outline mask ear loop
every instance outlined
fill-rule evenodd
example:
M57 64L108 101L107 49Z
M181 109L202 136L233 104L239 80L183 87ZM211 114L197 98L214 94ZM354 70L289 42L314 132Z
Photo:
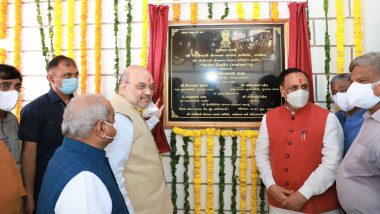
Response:
M376 86L380 84L380 81L378 81L372 84L372 89L376 87Z

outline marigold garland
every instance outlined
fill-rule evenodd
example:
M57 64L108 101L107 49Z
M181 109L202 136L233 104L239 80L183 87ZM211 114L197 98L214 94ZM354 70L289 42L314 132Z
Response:
M201 193L201 156L200 158L201 152L201 131L197 130L196 132L195 130L193 150L194 150L194 179L193 177L194 183L194 213L196 214L200 214L201 212L201 201L200 197Z
M53 57L55 57L55 52L54 48L55 46L53 45L54 35L54 25L52 23L52 17L53 7L51 5L51 0L46 1L48 2L48 21L49 31L50 47L50 52Z
M258 203L257 194L257 187L259 178L258 173L258 171L256 166L255 155L254 157L255 152L257 135L252 135L250 139L251 145L251 214L256 214L257 212Z
M180 21L181 9L181 5L179 4L173 4L173 18L172 18L174 22L176 22Z
M40 2L39 0L35 0L37 13L37 21L39 25L39 29L41 42L42 48L42 53L44 57L45 61L45 67L47 67L49 61L48 52L49 51L46 45L45 40L45 35L44 31L42 18L41 11Z
M55 51L56 55L61 55L62 39L62 4L61 0L55 0L55 5L54 10L55 14L54 18L55 36L55 45L54 43Z
M6 62L6 50L2 48L0 48L0 64L5 64Z
M140 55L141 61L141 65L145 67L147 66L147 48L148 40L147 42L148 24L148 2L147 0L143 0L143 6L142 10L143 14L143 20L142 39L142 51Z
M238 17L240 20L244 20L245 18L245 12L243 7L243 3L239 2L238 4L237 2L237 6L236 8L238 16Z
M260 2L254 2L253 5L254 3L253 16L253 20L258 20L260 17Z
M177 189L176 191L177 180L176 171L177 171L176 167L179 162L180 155L177 154L176 139L176 135L172 130L170 138L170 145L171 151L170 149L170 154L171 162L170 160L171 169L172 181L171 185L172 189L171 194L171 199L173 206L173 214L176 214L177 212L177 207L176 203L177 199Z
M118 27L119 23L118 12L118 0L114 0L114 35L115 39L114 43L115 49L115 53L114 66L116 82L115 87L115 92L118 92L119 84L119 57L118 38Z
M224 13L221 17L222 20L226 18L229 14L229 7L227 2L223 5L225 6Z
M101 9L102 4L102 0L96 0L95 5L95 92L96 94L100 94L101 84L101 45L102 31L101 33L102 28L101 24L102 16L102 7Z
M213 128L206 129L207 138L206 141L206 156L207 176L207 193L206 208L205 213L208 214L214 214L215 210L213 206L213 182L214 184L213 177L213 161L214 139L214 135L216 136L220 136L220 131L218 131L214 128Z
M8 7L8 0L0 0L0 7L1 12L0 17L0 39L2 39L6 38L7 34L7 25Z
M132 21L132 17L131 13L132 11L132 7L131 0L128 0L127 3L127 27L126 44L126 67L128 67L131 63L131 41L132 25L131 27Z
M75 1L73 0L68 0L68 21L67 25L68 45L68 57L73 58L74 58L74 19Z
M344 57L345 53L344 52L344 23L345 19L344 15L343 0L336 0L337 23L336 37L337 43L337 73L339 74L344 72Z
M354 12L354 41L355 53L355 57L361 56L362 55L363 47L363 41L362 24L361 5L361 0L354 0L354 8L353 6Z
M192 24L196 24L198 21L198 3L191 3L191 22Z
M278 21L279 17L278 4L278 2L271 2L271 17L274 21Z
M87 39L86 41L87 33L87 20L88 14L87 16L88 8L88 0L81 0L81 17L80 15L81 21L81 35L80 46L81 66L81 94L86 94L87 78Z
M324 46L325 54L325 74L327 83L326 90L327 88L326 99L326 105L327 109L331 110L332 97L331 99L330 88L330 63L331 59L330 52L330 39L328 27L328 17L327 19L328 13L328 0L324 0L324 5L325 25L325 42Z
M15 17L14 38L14 65L22 74L21 65L21 40L22 20L22 1L20 0L15 0ZM15 108L15 114L18 120L20 119L20 113L22 105L22 93L20 93L20 96Z

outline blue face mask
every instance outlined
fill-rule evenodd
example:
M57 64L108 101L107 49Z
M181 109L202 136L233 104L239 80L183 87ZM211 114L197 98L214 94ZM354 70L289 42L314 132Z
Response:
M74 93L77 90L78 86L78 78L69 78L67 79L62 79L62 87L60 89L61 92L66 95L70 95Z

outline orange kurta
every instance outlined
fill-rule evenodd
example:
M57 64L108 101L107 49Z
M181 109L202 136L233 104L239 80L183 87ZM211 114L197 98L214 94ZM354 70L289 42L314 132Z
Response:
M296 115L292 116L290 111L283 106L273 109L267 113L267 123L269 139L269 150L270 162L274 179L276 184L287 189L298 190L322 161L322 150L325 127L326 122L329 112L309 102L305 107L297 111ZM324 193L310 198L301 211L307 213L319 213L334 210L339 208L335 186L334 184ZM277 207L282 208L280 204L269 195L268 198L271 205Z
M21 177L18 170L16 163L14 159L3 141L0 140L0 209L1 213L18 214L20 213L21 203L21 197L25 196L26 192L22 183Z

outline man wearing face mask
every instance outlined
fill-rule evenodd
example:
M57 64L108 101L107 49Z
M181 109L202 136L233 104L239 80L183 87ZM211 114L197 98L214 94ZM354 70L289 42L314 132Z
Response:
M16 105L21 87L22 77L19 71L15 67L3 64L0 64L0 141L0 212L5 213L20 213L22 206L22 197L26 195L26 192L23 186L20 174L21 164L20 165L21 143L17 135L18 125L17 117L10 112Z
M255 152L256 162L261 177L268 191L269 213L341 213L334 184L336 177L336 173L342 157L343 147L343 132L338 120L334 114L308 101L309 93L308 77L304 72L296 68L289 68L280 74L280 92L285 101L285 105L272 109L265 114L262 120L258 139L257 139Z
M380 82L380 53L368 53L353 60L350 65L351 79L353 82L347 91L350 105L368 109L364 115L364 119L362 127L338 170L337 179L337 188L339 200L344 210L348 213L365 213L372 214L379 213L380 207L380 137L379 133L380 127L380 98L375 93L374 87Z
M82 95L72 99L65 110L63 117L62 127L62 131L65 136L62 144L55 152L49 163L44 176L38 201L37 209L37 213L46 214L66 214L70 213L93 214L102 214L106 213L119 214L128 214L127 208L114 176L105 153L104 149L112 140L116 134L114 115L114 111L110 103L104 97L97 95Z
M115 118L117 125L117 134L113 142L109 145L105 149L120 189L124 197L127 206L130 213L143 214L167 214L172 212L172 205L170 196L165 181L162 165L154 139L148 126L138 111L138 109L145 109L151 102L154 88L152 75L144 67L138 66L128 66L124 72L120 80L120 84L118 93L112 96L111 103L115 110ZM162 106L158 112L162 112ZM159 118L160 114L155 116Z
M20 139L23 140L22 163L22 171L24 184L28 193L24 205L24 209L26 213L33 213L44 173L48 163L57 148L62 144L63 136L61 130L62 116L65 108L72 97L78 86L78 77L79 73L75 62L70 58L60 55L51 60L47 67L47 78L51 87L49 92L37 98L23 108L21 112L21 118L19 132Z
M344 157L352 143L358 134L363 122L363 115L367 110L362 108L351 106L348 101L349 97L346 92L352 82L351 80L351 76L348 72L344 74L339 74L333 77L331 81L331 88L334 102L341 110L335 113L341 124L343 128L344 134L344 151L343 155Z

